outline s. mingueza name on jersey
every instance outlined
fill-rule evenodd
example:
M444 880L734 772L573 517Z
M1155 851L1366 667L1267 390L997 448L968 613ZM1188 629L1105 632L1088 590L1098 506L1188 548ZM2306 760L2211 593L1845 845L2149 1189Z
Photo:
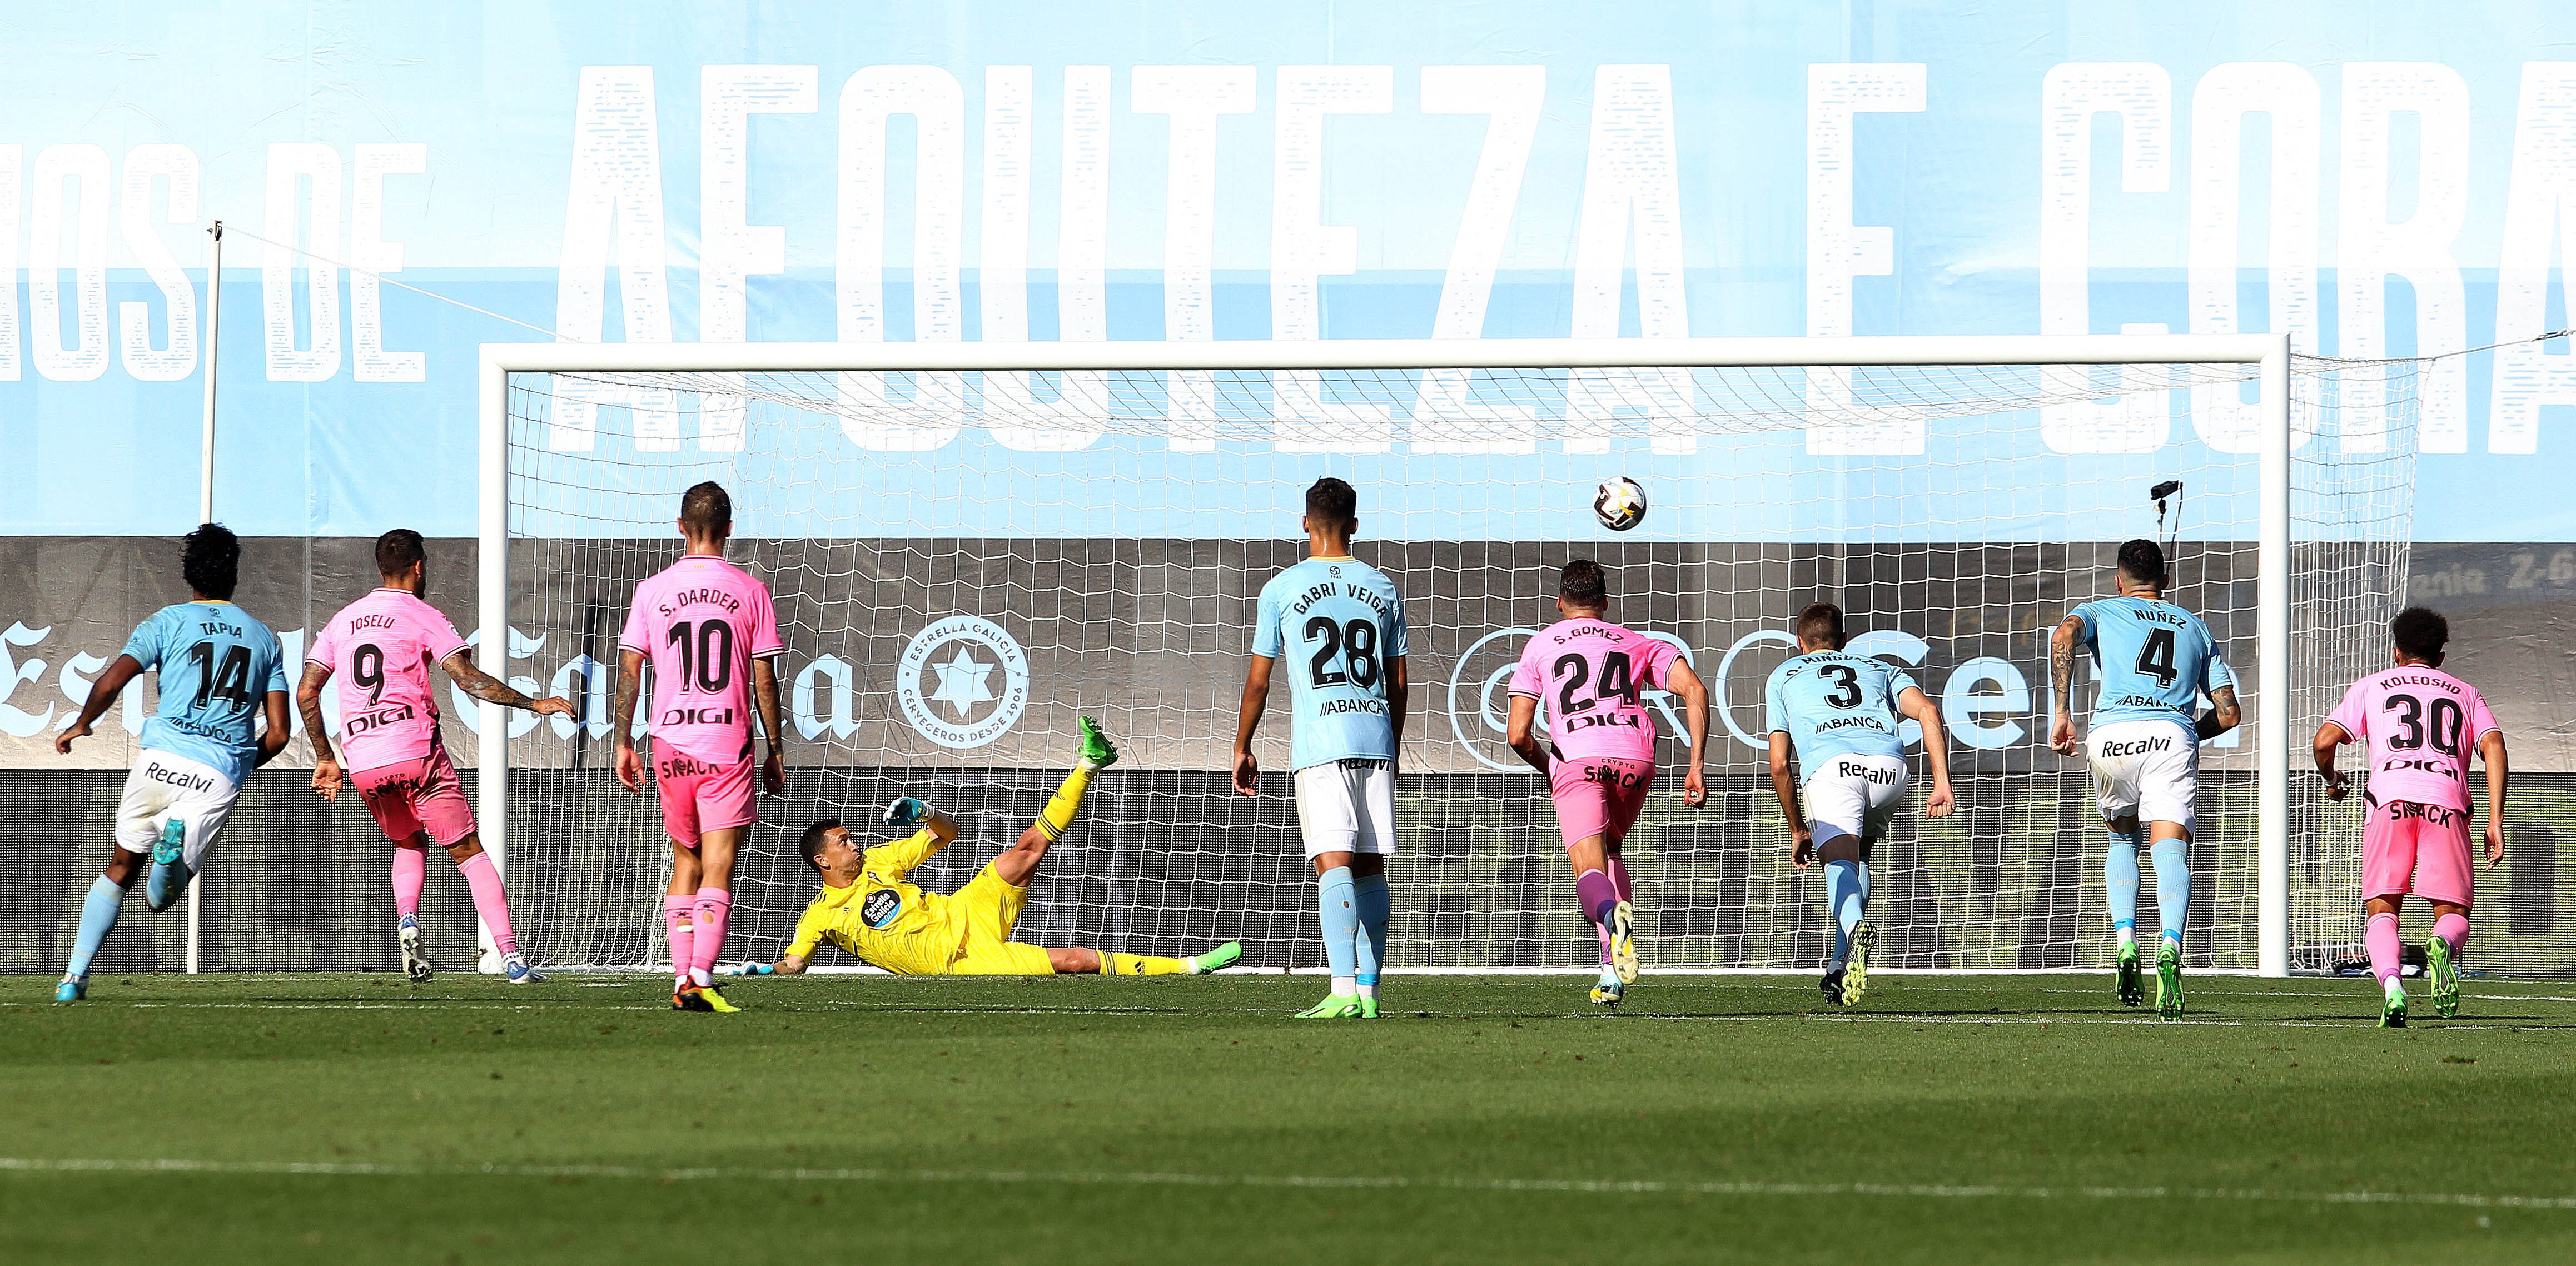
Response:
M1354 713L1385 715L1388 710L1384 700L1373 697L1359 698L1337 698L1321 700L1316 705L1317 716L1327 716Z
M1328 580L1314 585L1290 603L1291 613L1303 615L1316 603L1334 597L1348 598L1362 603L1383 614L1387 611L1385 597L1364 588L1354 588L1338 580Z

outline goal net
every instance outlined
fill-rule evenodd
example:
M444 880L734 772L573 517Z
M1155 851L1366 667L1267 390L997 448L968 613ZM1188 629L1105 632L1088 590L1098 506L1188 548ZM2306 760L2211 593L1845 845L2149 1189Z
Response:
M2257 808L2259 715L2279 706L2298 745L2355 672L2382 656L2382 629L2403 596L2411 512L2413 364L2295 361L2286 644L2260 639L2264 411L2255 363L1335 367L1333 345L1309 345L1310 368L1151 368L1126 344L1124 367L921 372L690 369L701 349L661 349L668 367L506 373L506 597L515 671L583 703L579 718L512 717L505 852L522 941L542 962L633 969L666 961L659 896L669 861L653 796L626 793L610 774L610 677L632 587L677 557L677 494L708 478L732 491L737 533L728 555L773 588L783 633L790 790L765 806L732 892L735 954L775 955L816 887L793 842L803 824L830 814L870 839L890 798L921 795L961 820L965 836L913 876L928 891L952 891L1026 826L1070 760L1076 716L1095 715L1125 749L1041 871L1019 939L1166 955L1240 939L1249 967L1319 966L1311 883L1286 786L1290 718L1283 692L1260 739L1262 794L1236 797L1226 772L1260 586L1303 555L1302 493L1320 475L1347 478L1361 494L1357 555L1393 576L1408 606L1412 692L1399 778L1393 969L1577 969L1598 956L1572 895L1546 786L1504 747L1505 674L1551 608L1556 568L1584 556L1610 568L1614 619L1676 643L1715 692L1705 808L1679 803L1679 702L1655 695L1666 772L1628 845L1647 969L1815 969L1829 949L1820 871L1796 871L1764 771L1761 687L1806 602L1841 603L1858 651L1904 663L1947 720L1959 810L1946 820L1901 814L1872 867L1880 961L1894 967L2025 971L2108 962L2102 835L2083 765L2048 750L2047 634L2074 604L2106 593L2117 544L2144 535L2174 541L2174 600L2204 616L2241 680L2249 723L2204 751L2186 956L2199 967L2256 969L2266 871ZM2300 779L2279 830L2289 966L2318 971L2358 944L2358 808L2326 804ZM1626 475L1652 504L1635 531L1611 533L1590 512L1595 485ZM2288 699L2263 698L2258 662L2286 658ZM1414 344L1432 362L1462 345Z

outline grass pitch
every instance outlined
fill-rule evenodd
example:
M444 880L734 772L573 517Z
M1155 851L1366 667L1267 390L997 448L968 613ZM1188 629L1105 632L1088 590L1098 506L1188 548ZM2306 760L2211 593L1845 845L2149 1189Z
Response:
M2162 1024L2111 1001L2108 977L1878 977L1862 1009L1826 1009L1805 977L1647 978L1615 1017L1592 1012L1580 978L1398 978L1379 1022L1292 1022L1323 982L1274 976L1005 982L832 977L745 983L738 1017L669 1013L660 981L567 979L532 989L452 976L420 989L377 977L99 977L87 1004L52 1006L49 980L0 981L0 1261L1175 1261L2241 1261L2576 1261L2576 986L2468 982L2462 1018L2381 1032L2369 983L2191 978L2189 1020Z

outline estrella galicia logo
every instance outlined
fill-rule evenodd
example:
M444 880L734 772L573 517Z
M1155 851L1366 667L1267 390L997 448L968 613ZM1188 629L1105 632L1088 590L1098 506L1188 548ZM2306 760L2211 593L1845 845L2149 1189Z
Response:
M894 891L887 889L879 889L869 893L862 901L861 912L862 918L870 928L882 930L893 922L900 913L900 899Z
M912 638L899 658L895 686L899 708L918 734L950 750L987 746L1011 730L1026 709L1030 674L1025 653L1015 638L997 624L978 617L960 615L937 621Z

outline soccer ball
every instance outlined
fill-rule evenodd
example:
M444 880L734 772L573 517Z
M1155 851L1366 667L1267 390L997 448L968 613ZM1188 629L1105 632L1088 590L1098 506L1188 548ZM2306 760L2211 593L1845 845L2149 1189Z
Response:
M1598 486L1593 506L1596 516L1603 526L1613 531L1625 532L1634 528L1642 522L1648 507L1646 495L1641 487L1632 479L1621 477L1603 482Z

